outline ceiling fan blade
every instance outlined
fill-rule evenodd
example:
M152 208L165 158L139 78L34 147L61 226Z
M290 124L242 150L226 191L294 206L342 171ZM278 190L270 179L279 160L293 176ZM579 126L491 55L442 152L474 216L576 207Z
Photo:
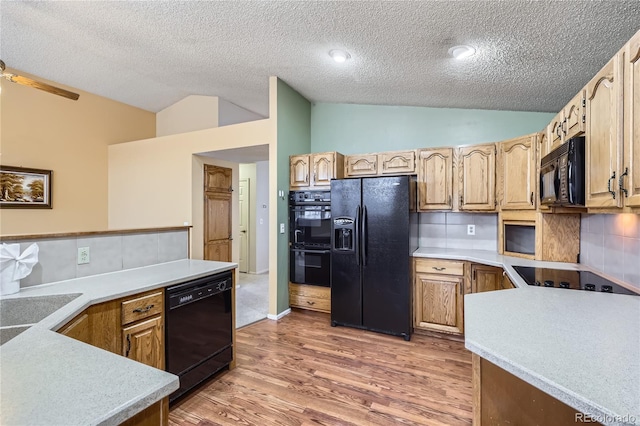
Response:
M36 81L29 78L13 74L9 75L4 74L9 81L19 84L35 88L70 99L74 100L78 100L79 94L74 93L57 87L52 86L48 84Z

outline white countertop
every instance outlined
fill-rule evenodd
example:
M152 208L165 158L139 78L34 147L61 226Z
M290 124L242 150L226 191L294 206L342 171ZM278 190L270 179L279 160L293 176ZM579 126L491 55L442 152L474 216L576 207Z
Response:
M592 270L579 264L534 261L501 255L488 251L420 248L414 253L414 257L425 257L466 260L504 268L513 282L518 288L514 289L465 295L465 345L468 349L579 411L593 415L603 424L618 425L640 424L640 296L634 296L528 286L511 267L517 265L576 270Z
M178 377L173 375L61 335L55 331L90 305L237 268L235 263L189 260L180 260L160 264L26 288L14 295L1 297L7 299L73 293L82 293L80 296L0 347L0 425L117 425L178 389Z

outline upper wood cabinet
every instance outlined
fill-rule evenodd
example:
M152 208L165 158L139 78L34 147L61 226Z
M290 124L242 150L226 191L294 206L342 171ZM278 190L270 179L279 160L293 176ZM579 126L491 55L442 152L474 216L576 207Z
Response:
M453 148L443 148L441 149L423 149L418 151L418 210L451 210L453 206L452 204L453 186Z
M457 165L458 169L458 182L459 210L495 211L496 207L495 188L496 152L496 144L486 144L459 148Z
M618 188L618 180L620 176L620 163L622 152L622 124L623 84L621 76L621 61L622 55L616 54L596 75L588 84L586 89L586 207L616 207L621 206L621 200Z
M550 144L550 151L558 147L569 139L577 135L581 134L585 131L586 113L586 106L585 91L581 90L551 121L547 128L547 132Z
M345 156L345 162L344 173L345 177L364 176L389 175L416 174L416 150L409 150L407 151L396 151L367 154L358 154Z
M343 177L344 162L344 158L342 154L335 152L328 152L324 153L306 154L290 156L290 188L293 190L305 188L320 189L329 187L331 179Z
M536 186L537 176L536 157L537 133L498 143L497 189L500 208L504 210L530 210L536 208Z
M624 106L624 156L622 168L619 180L619 187L621 196L625 205L632 208L640 207L640 31L626 44L623 54L624 90L625 101Z

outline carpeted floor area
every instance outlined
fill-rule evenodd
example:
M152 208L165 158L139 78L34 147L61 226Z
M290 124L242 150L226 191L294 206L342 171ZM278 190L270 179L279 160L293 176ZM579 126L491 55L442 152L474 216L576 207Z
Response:
M236 328L239 328L267 317L268 309L268 273L260 274L255 274L239 273L238 276L236 291Z

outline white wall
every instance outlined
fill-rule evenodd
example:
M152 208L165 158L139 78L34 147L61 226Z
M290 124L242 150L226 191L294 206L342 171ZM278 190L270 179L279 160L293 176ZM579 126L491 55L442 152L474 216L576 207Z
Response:
M256 230L255 235L256 245L255 269L256 273L263 273L269 271L269 161L255 162L256 168Z
M219 105L218 98L214 96L208 96L190 95L156 114L156 136L158 137L183 133L218 127Z
M255 113L240 107L223 99L218 98L218 126L224 126L266 118Z

